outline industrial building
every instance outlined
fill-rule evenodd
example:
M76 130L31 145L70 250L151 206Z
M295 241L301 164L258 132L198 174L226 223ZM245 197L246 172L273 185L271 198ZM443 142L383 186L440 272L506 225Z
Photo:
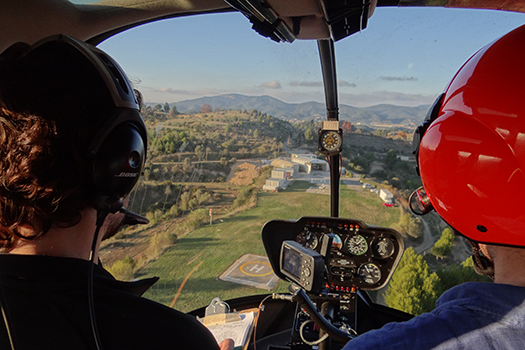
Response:
M313 171L328 171L328 163L325 161L317 158L316 154L292 154L289 160L279 158L272 161L271 165L276 168L272 171L271 178L267 179L265 185L263 186L263 190L274 191L280 188L286 188L291 182L297 176L299 172L303 172L309 174Z

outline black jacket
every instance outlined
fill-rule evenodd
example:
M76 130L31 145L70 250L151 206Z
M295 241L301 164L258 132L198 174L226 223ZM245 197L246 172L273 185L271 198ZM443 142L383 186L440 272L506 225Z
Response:
M90 320L88 302L88 270L91 263L81 259L4 254L0 256L0 292L17 350L54 349L96 349ZM94 304L99 333L103 350L128 349L152 350L157 349L198 349L217 350L218 346L211 333L194 318L140 296L157 280L156 278L134 282L126 282L118 281L102 267L95 265L94 276ZM0 318L0 349L10 349L4 322Z

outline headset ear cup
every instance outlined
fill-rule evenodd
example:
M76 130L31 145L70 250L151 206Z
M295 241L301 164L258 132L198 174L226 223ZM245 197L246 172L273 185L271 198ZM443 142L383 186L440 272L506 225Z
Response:
M419 215L424 215L434 210L434 209L427 194L423 187L420 187L412 193L409 199L408 203L411 210L414 214Z
M143 169L146 155L144 141L136 126L131 123L127 122L118 125L110 132L101 145L96 154L93 160L93 183L96 196L104 196L116 198L122 198L129 194L138 181Z

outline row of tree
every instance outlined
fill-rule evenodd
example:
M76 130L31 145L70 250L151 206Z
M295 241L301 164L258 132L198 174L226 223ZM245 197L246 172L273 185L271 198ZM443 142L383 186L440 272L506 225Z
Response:
M414 315L418 315L433 310L439 297L447 290L457 285L468 281L479 282L491 282L488 277L478 275L474 270L471 256L460 264L452 264L448 268L440 269L435 272L431 272L428 264L421 255L417 254L413 248L407 248L389 284L389 286L384 296L386 304L391 307Z

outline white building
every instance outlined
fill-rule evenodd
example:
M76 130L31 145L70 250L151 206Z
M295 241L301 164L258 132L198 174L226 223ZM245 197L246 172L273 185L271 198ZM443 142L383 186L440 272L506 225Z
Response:
M270 178L271 179L267 179L265 184L262 189L268 191L274 191L278 189L279 188L283 188L285 183L285 181L284 179L280 179Z
M262 189L268 191L274 191L280 188L286 188L293 178L294 170L293 168L277 168L272 170L271 178L267 179L265 184Z
M272 160L271 165L275 168L284 168L288 169L289 168L293 169L293 173L298 173L299 171L299 164L292 162L292 161L280 158L279 158Z
M312 171L328 171L328 163L325 161L317 158L316 154L291 154L291 161L295 163L299 164L299 171L308 173L308 175Z
M384 189L382 189L379 191L379 195L382 200L386 203L393 203L394 197L392 193L388 190Z
M279 168L272 170L271 177L272 178L280 179L284 179L287 180L292 178L295 172L293 168Z

